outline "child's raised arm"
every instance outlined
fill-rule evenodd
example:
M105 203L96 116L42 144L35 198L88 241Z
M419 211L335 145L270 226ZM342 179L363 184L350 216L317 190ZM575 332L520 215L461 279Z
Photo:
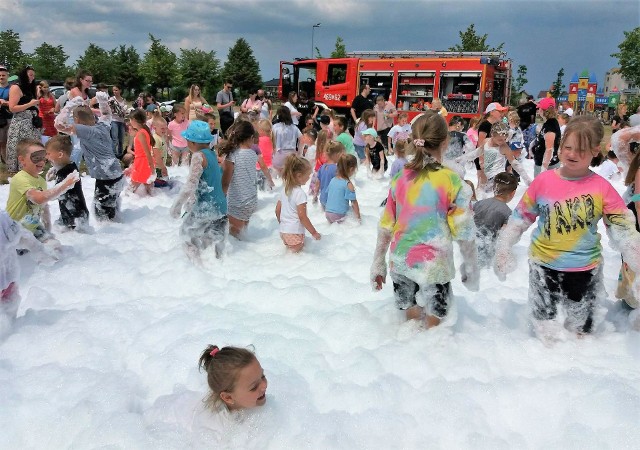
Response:
M349 181L347 185L347 189L354 195L350 195L347 199L351 201L351 204L354 211L354 213L358 221L361 221L361 218L359 206L358 202L355 196L355 188L351 182Z
M40 205L44 204L52 200L54 200L65 193L74 186L74 185L79 179L79 175L77 171L72 171L65 179L48 190L42 191L35 189L29 189L25 194L27 199L31 202Z
M112 120L112 112L108 102L108 94L104 92L98 91L95 96L97 100L99 107L100 112L100 116L97 121L107 124L105 125L110 125Z
M181 215L183 205L187 203L187 209L191 209L192 204L195 200L195 193L201 176L203 172L206 161L201 152L194 152L191 158L190 168L188 177L179 194L172 206L170 210L170 214L173 218L177 218Z

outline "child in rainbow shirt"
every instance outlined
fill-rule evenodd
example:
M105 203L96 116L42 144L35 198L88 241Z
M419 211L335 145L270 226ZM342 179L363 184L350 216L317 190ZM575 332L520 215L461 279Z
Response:
M593 326L593 310L598 297L604 297L600 236L597 230L599 220L604 220L612 246L621 252L625 260L634 271L640 270L640 234L636 231L634 218L622 199L609 182L589 169L594 159L603 158L599 147L605 131L598 119L590 116L581 116L571 120L561 141L559 155L562 167L541 173L530 185L498 238L494 266L495 273L502 279L515 268L511 247L518 241L522 233L538 219L536 229L532 232L529 253L529 301L537 334L544 341L552 341L560 328L554 320L557 314L558 305L564 305L567 317L564 327L578 334L589 333ZM633 287L636 294L640 285L636 282Z
M415 121L412 127L412 139L408 150L416 155L392 181L385 209L379 224L378 239L370 274L375 289L381 289L386 277L387 270L385 256L390 245L390 268L397 308L405 311L407 320L423 318L423 309L416 301L417 294L421 291L426 300L424 321L427 328L438 325L447 313L452 300L451 281L455 275L452 240L459 242L464 261L461 269L463 282L470 290L477 290L478 278L477 252L474 240L476 231L470 204L471 190L456 173L441 164L442 153L447 147L448 129L444 119L434 111L428 111Z

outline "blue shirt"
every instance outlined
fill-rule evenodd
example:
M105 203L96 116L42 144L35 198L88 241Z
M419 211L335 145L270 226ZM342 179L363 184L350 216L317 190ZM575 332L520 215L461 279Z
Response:
M337 165L334 163L324 163L318 171L318 178L320 182L320 201L323 206L327 203L327 195L330 181L334 178L337 170Z
M329 183L327 199L325 208L327 212L343 215L346 215L349 209L349 201L353 201L356 200L356 195L354 191L349 190L348 185L349 181L341 178L334 177Z
M207 165L200 178L196 193L196 201L193 210L196 215L201 216L212 216L213 219L227 214L227 200L225 194L223 193L221 181L222 177L222 173L216 155L209 149L203 149L202 152L207 161Z

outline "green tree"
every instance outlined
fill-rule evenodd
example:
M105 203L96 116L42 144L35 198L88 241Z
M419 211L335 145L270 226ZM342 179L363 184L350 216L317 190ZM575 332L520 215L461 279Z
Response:
M239 38L234 45L229 50L227 60L223 67L222 74L224 80L230 80L237 89L238 94L236 97L241 98L245 97L251 90L262 87L262 80L259 65L248 42L243 38Z
M11 29L0 31L0 63L6 66L9 71L16 72L20 70L25 63L25 54L22 50L22 42L20 38L19 33L15 32Z
M640 26L630 31L624 31L625 38L618 46L619 52L610 55L619 59L620 71L622 75L628 82L640 87Z
M336 39L335 46L334 50L331 52L330 57L333 58L342 58L347 57L346 46L343 39L339 36Z
M110 84L113 83L115 75L113 64L109 52L96 44L90 43L81 57L77 60L76 65L78 70L86 70L91 72L94 82L98 83L98 82Z
M519 99L519 94L528 81L526 77L528 69L525 65L519 65L517 71L517 77L513 80L511 92L511 105L517 106Z
M54 46L44 42L33 51L28 57L35 70L36 75L38 79L64 80L69 75L70 70L66 65L68 56L64 51L62 45Z
M481 36L476 33L475 24L470 24L464 32L460 31L459 32L461 43L449 48L449 51L459 52L470 51L492 51L499 52L503 51L504 42L496 47L490 47L486 42L489 35L485 34Z
M200 85L203 91L203 96L213 102L216 94L219 89L222 82L220 78L220 61L217 59L214 51L207 52L199 49L181 49L178 60L179 76L179 84L187 90L192 84L196 84Z
M558 71L556 80L552 86L552 88L550 92L553 98L558 99L558 98L566 88L565 84L563 82L564 72L564 68L562 68Z
M140 65L141 61L140 56L137 51L133 46L125 47L125 45L120 45L119 47L112 49L109 53L115 75L113 82L117 84L124 90L123 95L130 97L142 88L143 79L140 73Z
M168 47L161 43L161 40L156 38L150 33L149 36L151 43L149 50L145 53L140 66L140 71L145 82L151 87L151 91L155 94L157 90L171 87L174 83L177 73L177 56Z

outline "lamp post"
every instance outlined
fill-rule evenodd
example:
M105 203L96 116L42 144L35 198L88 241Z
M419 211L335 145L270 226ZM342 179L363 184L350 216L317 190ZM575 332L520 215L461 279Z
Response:
M310 58L313 59L314 51L314 35L315 29L320 27L321 25L321 23L317 23L317 24L312 25L312 30L311 49L311 53Z

